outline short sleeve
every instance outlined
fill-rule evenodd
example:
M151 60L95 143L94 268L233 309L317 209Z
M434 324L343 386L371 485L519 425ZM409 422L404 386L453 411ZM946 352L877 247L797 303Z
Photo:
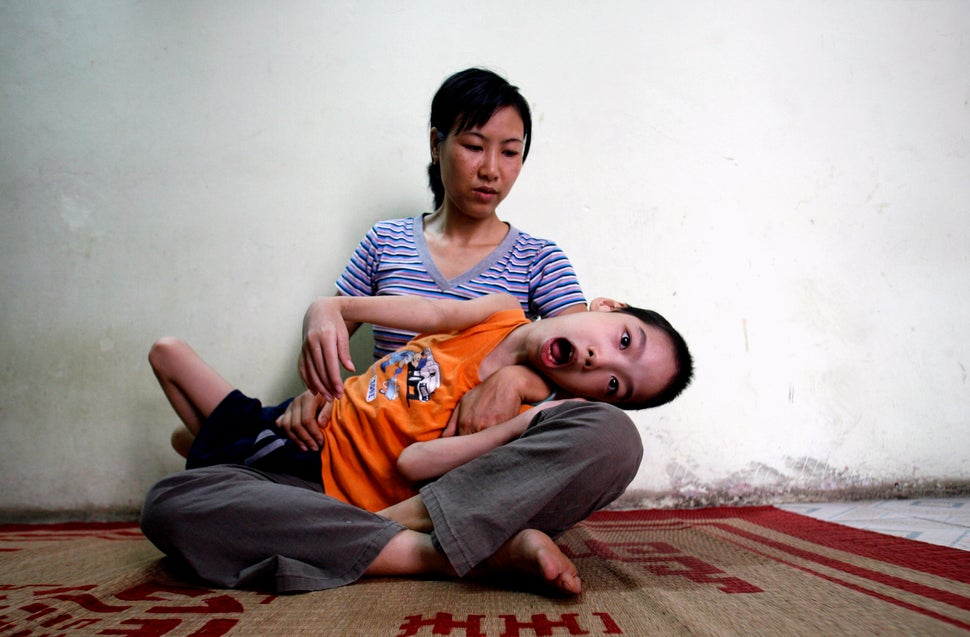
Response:
M380 251L376 228L372 227L357 246L344 270L336 281L336 286L340 293L349 296L374 296L376 292L376 279L375 275L380 258Z
M533 314L543 317L554 316L569 307L587 303L574 269L564 251L551 241L546 241L537 254L530 275L530 303Z

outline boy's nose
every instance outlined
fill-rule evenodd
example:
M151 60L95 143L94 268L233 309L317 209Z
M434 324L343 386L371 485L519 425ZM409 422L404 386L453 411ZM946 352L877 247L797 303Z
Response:
M585 361L584 366L588 368L592 368L595 363L598 362L595 358L595 353L592 348L588 348L587 352L587 356Z

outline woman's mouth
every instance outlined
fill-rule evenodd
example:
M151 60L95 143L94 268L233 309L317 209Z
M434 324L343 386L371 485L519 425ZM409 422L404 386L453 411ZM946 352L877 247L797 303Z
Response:
M483 187L474 189L474 191L479 198L486 201L490 201L498 196L498 191L492 188L487 187Z

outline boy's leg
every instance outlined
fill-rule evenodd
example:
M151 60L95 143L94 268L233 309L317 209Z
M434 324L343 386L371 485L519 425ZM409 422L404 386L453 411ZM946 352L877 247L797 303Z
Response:
M179 426L171 433L170 441L173 448L178 454L184 458L188 458L192 446L195 440L195 436L186 426Z
M554 538L617 498L634 478L642 458L642 441L633 422L621 409L603 403L571 401L539 413L521 437L453 470L421 489L421 502L428 512L434 528L433 537L460 576L494 554L523 529L536 529Z
M173 408L193 436L197 434L204 422L215 408L234 388L201 359L195 351L184 341L169 336L156 341L149 354L149 360L153 370L165 394ZM173 435L173 444L178 450L177 435Z

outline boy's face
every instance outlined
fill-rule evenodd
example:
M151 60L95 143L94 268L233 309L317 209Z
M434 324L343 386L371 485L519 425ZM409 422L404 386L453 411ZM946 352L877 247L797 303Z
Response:
M591 311L544 319L533 324L527 343L529 364L559 387L577 396L612 403L635 403L650 399L665 388L676 375L676 363L672 341L664 332L641 321L634 316L597 305L598 299L591 304Z

